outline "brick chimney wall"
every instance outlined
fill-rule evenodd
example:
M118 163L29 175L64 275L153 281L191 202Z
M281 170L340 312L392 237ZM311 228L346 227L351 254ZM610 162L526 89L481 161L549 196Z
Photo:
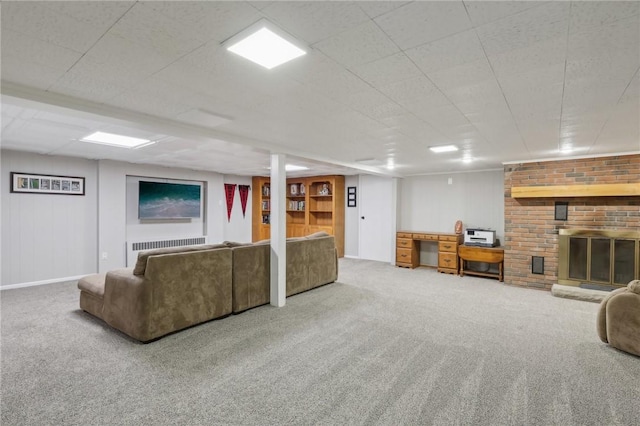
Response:
M528 163L505 165L505 198L505 252L504 273L505 283L533 288L548 289L557 282L558 254L558 229L596 229L619 230L630 229L636 231L640 229L640 196L622 197L511 198L511 188L515 186L566 185L586 184L640 183L640 154L572 160ZM554 220L556 201L568 202L568 220L564 221ZM531 273L532 256L544 256L544 275Z

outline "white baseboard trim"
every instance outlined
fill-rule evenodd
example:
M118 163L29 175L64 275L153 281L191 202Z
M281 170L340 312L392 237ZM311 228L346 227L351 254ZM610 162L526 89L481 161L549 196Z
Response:
M29 282L14 284L0 286L0 290L5 290L36 286L64 282L69 281L73 281L78 280L90 274L84 274L82 275L74 276L51 279L38 281Z
M346 258L353 259L360 259L360 257L358 256L345 255L342 257Z

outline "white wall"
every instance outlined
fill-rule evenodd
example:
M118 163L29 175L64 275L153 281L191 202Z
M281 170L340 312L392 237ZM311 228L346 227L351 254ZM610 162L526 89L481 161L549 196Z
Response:
M248 177L231 175L224 175L224 183L240 185L247 185L251 186L248 197L245 215L243 218L240 196L238 188L236 187L232 212L230 220L227 219L226 206L226 200L224 199L222 207L224 211L223 225L223 239L228 241L243 242L252 242L251 228L252 214L252 191L261 189L252 187L252 178Z
M461 220L466 228L487 228L496 230L496 236L504 243L504 174L502 170L491 171L415 176L402 179L400 183L400 204L398 230L445 232L453 233L456 220Z
M99 163L99 214L98 233L99 273L126 266L126 239L139 238L142 234L146 238L152 238L143 225L127 226L127 176L164 179L187 180L203 182L205 195L203 232L208 236L209 243L215 243L224 241L224 219L226 222L226 208L224 202L223 176L217 173L111 161L102 159ZM159 238L183 237L185 230L183 226L170 226L181 224L175 223L158 228L158 224L150 224L158 232L162 233ZM131 231L136 235L127 235Z
M0 191L2 202L1 234L2 238L2 278L0 286L16 285L24 283L70 278L93 273L97 270L97 162L83 159L43 155L31 153L2 150L0 182ZM10 193L10 172L19 172L65 176L85 177L85 196Z
M358 174L353 176L345 176L345 256L355 257L359 256L358 248L359 244L359 207L360 202L359 179ZM347 207L347 187L356 187L356 207Z

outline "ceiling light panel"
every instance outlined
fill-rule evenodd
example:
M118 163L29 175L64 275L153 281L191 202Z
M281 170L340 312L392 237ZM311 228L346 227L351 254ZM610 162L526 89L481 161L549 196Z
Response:
M429 147L430 150L435 153L440 153L457 151L459 149L454 145L440 145L438 146L433 146Z
M103 132L98 131L82 138L81 141L85 142L109 145L127 148L134 148L152 142L148 139L137 138L133 137Z
M264 19L257 23L244 30L224 43L228 50L264 67L264 68L271 69L307 53L297 41Z

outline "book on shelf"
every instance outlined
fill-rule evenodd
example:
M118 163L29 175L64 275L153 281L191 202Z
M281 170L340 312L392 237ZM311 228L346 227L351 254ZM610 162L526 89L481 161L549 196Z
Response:
M262 188L262 195L265 196L270 196L270 186L268 185L263 185Z
M268 200L263 200L262 203L262 210L270 210L270 201Z
M298 201L290 200L288 203L288 210L293 211L304 211L305 209L305 202L303 201Z
M265 224L269 224L270 222L270 217L267 213L266 215L262 215L262 223Z

